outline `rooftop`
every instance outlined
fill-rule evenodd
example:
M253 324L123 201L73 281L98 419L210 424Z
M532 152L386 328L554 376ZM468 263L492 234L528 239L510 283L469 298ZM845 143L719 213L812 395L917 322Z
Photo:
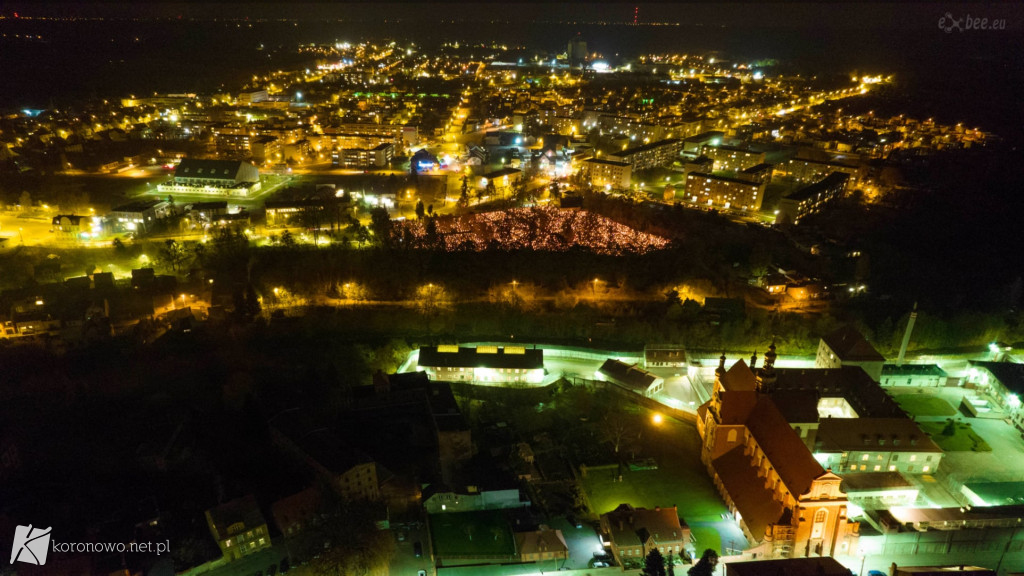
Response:
M252 529L266 523L253 495L249 494L220 505L207 511L217 533L220 537ZM237 527L233 530L228 530L239 523L243 524L241 528Z
M426 367L439 367L500 368L543 369L543 349L528 349L507 347L493 348L494 352L484 351L492 348L471 348L459 347L453 350L442 346L425 346L420 348L418 365Z
M824 342L841 361L861 361L884 362L885 358L871 345L857 329L851 326L845 326L821 338Z
M858 473L847 473L842 476L843 480L841 490L846 493L851 493L889 489L908 489L915 488L914 484L910 482L898 472L886 472Z
M824 191L828 191L837 186L843 186L849 179L849 175L841 172L833 172L821 180L801 188L786 196L787 199L798 201L806 200L815 197Z
M630 365L614 359L607 359L599 369L599 373L605 377L619 384L640 392L648 391L649 387L661 378L651 373L636 367L636 365Z
M943 453L938 445L920 429L916 423L908 418L826 418L820 421L816 439L815 452L843 452L852 451L873 452L926 452Z
M986 369L1005 387L1010 391L1020 395L1024 395L1024 364L1005 362L979 361L970 361L970 365Z
M726 565L726 576L849 576L851 571L832 557L819 557L817 558L795 558L739 562L731 562Z
M893 364L884 364L882 370L882 376L935 376L943 378L948 374L936 364L905 364L901 365Z
M676 506L666 507L655 507L654 509L636 508L628 504L622 504L614 510L603 515L602 519L606 521L611 540L619 546L638 546L642 544L641 537L642 531L646 531L656 542L670 542L684 539L683 530L680 523Z
M212 160L189 158L184 158L175 170L175 177L229 180L234 180L242 166L249 163L240 161Z

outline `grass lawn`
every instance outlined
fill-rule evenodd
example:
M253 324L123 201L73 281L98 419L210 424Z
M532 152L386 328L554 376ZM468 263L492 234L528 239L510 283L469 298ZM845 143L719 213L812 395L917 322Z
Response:
M990 446L966 424L956 423L956 433L950 437L942 433L948 422L922 422L918 424L924 432L928 433L936 444L945 451L965 451L988 452L992 451Z
M893 397L903 410L912 415L917 416L951 416L956 414L956 409L943 399L939 397L928 394L901 394Z
M659 466L657 470L630 471L625 466L622 475L622 483L617 481L616 468L589 471L583 482L593 514L598 515L611 511L623 503L628 503L636 507L677 506L679 514L688 523L722 520L720 515L728 511L713 485L699 457L700 442L694 427L667 418L651 441L656 444L653 455Z
M503 509L482 511L445 513L431 515L429 519L435 554L440 557L475 556L511 556L515 554L515 544Z
M722 550L721 535L719 531L713 526L690 526L691 532L696 541L695 549L699 552L709 548L713 549L717 551Z

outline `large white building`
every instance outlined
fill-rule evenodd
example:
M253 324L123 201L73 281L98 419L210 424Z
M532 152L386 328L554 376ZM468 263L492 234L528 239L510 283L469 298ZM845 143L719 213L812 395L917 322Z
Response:
M165 194L201 194L219 196L238 196L247 197L260 190L259 170L250 162L196 159L186 158L177 167L172 181L158 186L158 191Z
M455 345L421 346L419 353L418 366L426 371L429 379L458 382L463 381L488 384L493 383L521 383L538 384L542 382L544 377L543 350L512 346L499 347L495 346L479 346L475 348L461 347Z

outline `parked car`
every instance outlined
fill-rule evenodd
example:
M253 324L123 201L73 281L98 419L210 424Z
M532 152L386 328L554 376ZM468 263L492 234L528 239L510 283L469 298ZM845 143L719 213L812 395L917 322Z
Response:
M572 514L568 514L566 517L567 521L574 527L578 529L582 528L582 523L577 517Z
M600 561L594 563L594 567L597 568L601 568L608 567L611 565L606 562Z

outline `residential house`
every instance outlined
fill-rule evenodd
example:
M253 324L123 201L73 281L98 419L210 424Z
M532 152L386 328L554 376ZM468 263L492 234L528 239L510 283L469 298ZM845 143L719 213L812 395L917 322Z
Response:
M611 512L601 515L600 522L603 542L611 547L614 556L621 566L624 559L641 560L656 548L665 558L671 554L677 557L684 556L687 545L690 541L690 529L681 525L676 506L666 507L657 506L653 509L635 508L629 504L621 504Z
M266 522L253 495L250 494L207 510L205 514L210 531L226 559L233 561L271 547L271 542Z
M514 534L517 552L522 562L537 562L567 560L569 555L569 549L561 530L542 529L537 531L519 532Z
M664 389L664 379L634 365L630 365L615 359L607 359L597 372L597 376L602 380L609 382L628 390L649 398L653 397Z
M845 326L821 338L817 352L815 366L821 368L838 368L844 366L860 366L876 383L880 380L885 359L864 337L857 329L850 326Z

